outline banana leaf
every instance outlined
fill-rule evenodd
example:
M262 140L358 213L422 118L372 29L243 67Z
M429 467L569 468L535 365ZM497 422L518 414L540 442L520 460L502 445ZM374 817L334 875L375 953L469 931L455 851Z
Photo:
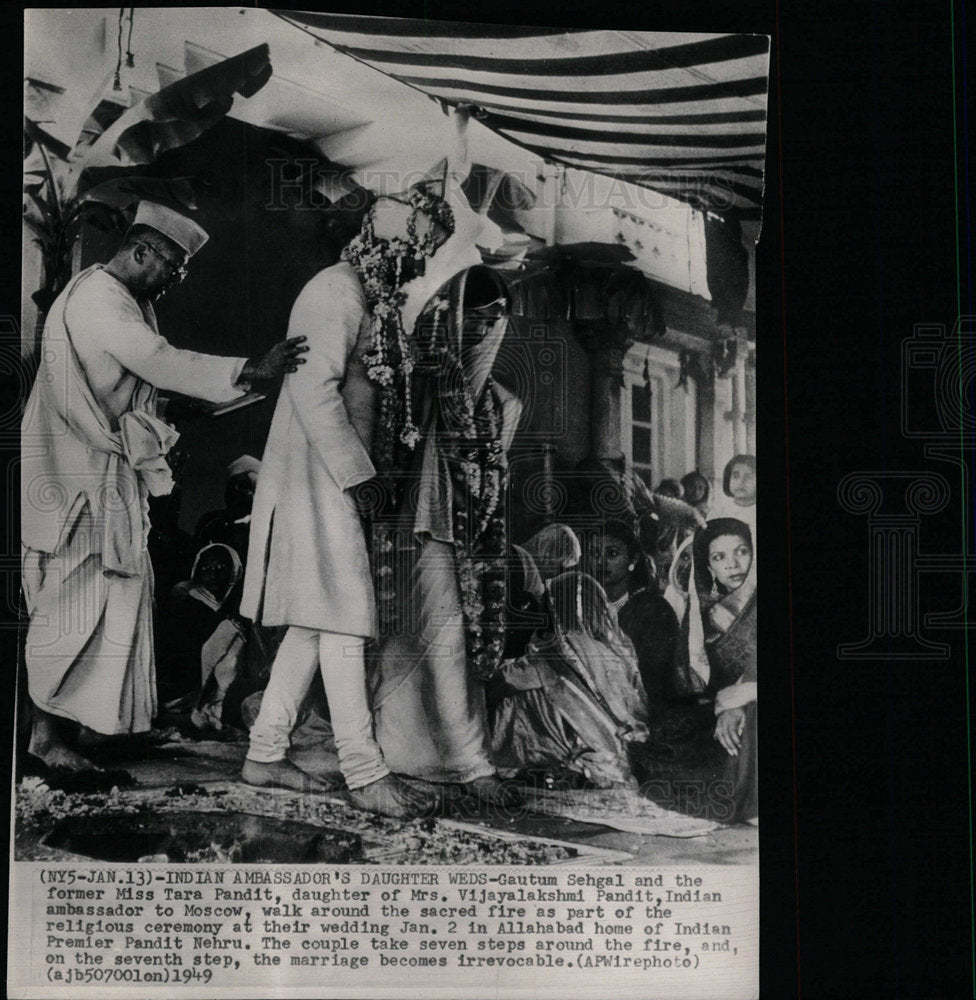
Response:
M25 196L24 219L44 257L43 286L31 296L43 315L70 276L71 247L82 219L88 219L105 231L123 231L131 217L129 211L141 199L169 201L191 211L198 207L198 195L209 183L203 178L133 177L130 167L150 164L165 151L187 144L222 119L232 107L236 93L247 99L259 91L272 76L268 44L263 44L171 83L124 113L84 150L77 146L78 162L71 163L72 150L48 134L38 123L25 118ZM35 149L43 166L28 158Z
M264 86L272 75L268 44L262 44L236 56L215 64L172 83L128 110L93 143L77 168L79 176L92 167L115 165L144 165L152 162L163 152L186 144L202 134L230 111L236 94L249 98Z

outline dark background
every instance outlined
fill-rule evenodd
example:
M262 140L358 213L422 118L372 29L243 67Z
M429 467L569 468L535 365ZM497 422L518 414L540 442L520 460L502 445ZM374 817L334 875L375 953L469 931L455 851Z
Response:
M556 7L538 2L489 5L332 3L328 10L420 17L655 30L754 31L772 35L765 217L758 269L760 506L763 538L761 784L762 996L952 998L973 996L966 631L926 630L926 638L950 645L948 660L837 660L837 644L861 640L868 632L869 547L866 519L843 511L837 499L837 484L848 472L935 470L945 475L954 491L946 511L923 519L920 546L923 552L960 553L963 521L972 546L972 508L962 510L960 469L924 458L923 443L901 434L901 343L918 323L953 325L959 311L973 313L970 282L963 33L972 34L965 3L765 2L654 4L564 1ZM2 11L8 58L2 79L7 107L0 212L7 240L0 244L0 314L18 315L21 147L19 141L21 9L8 4ZM960 585L946 575L923 578L922 611L950 610L960 602ZM8 512L3 582L9 592L16 586L16 510ZM0 420L0 447L14 460L17 421ZM16 368L5 356L4 414L17 393ZM13 652L4 654L8 714L12 710ZM957 284L957 167L960 259Z

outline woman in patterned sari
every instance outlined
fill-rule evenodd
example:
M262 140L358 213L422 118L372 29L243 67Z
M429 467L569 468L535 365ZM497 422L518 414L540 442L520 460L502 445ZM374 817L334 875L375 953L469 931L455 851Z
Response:
M648 794L668 807L725 822L755 821L758 811L756 733L757 727L757 594L751 530L744 522L729 517L712 520L696 534L693 546L694 585L690 590L673 681L673 702L651 724L651 738L639 755Z
M502 657L505 599L503 493L507 478L506 453L522 410L518 399L490 376L508 322L506 289L494 273L479 264L456 276L427 306L416 327L418 358L411 398L420 439L410 461L395 467L394 514L373 522L373 547L381 636L373 661L373 707L377 738L389 767L396 773L436 783L459 786L464 793L492 805L515 804L516 791L499 780L491 762L484 682Z

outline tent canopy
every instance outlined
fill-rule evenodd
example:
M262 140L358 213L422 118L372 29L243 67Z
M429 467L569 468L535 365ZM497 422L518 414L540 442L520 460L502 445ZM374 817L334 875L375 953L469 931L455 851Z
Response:
M195 84L192 76L266 46L274 72L258 91L234 95L228 116L290 137L313 148L330 168L315 174L316 191L334 201L357 183L375 192L404 190L455 149L459 134L447 109L464 106L470 113L465 154L472 165L468 196L495 194L493 219L520 239L554 243L598 242L627 245L645 275L707 299L703 216L736 216L749 255L759 233L769 40L764 36L544 28L362 17L249 8L125 8L120 12L78 7L27 11L25 60L27 111L33 123L77 156L145 99L170 86ZM157 133L186 123L160 121ZM121 86L112 87L113 71L120 75Z
M769 39L760 35L677 34L611 30L577 31L277 11L278 16L342 53L376 69L452 107L467 106L487 128L552 162L605 174L665 193L722 216L733 209L740 218L759 218L762 194Z

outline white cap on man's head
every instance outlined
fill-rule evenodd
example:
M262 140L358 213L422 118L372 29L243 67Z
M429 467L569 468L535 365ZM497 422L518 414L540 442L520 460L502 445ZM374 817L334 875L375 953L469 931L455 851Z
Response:
M147 226L156 230L180 247L191 257L202 248L209 238L207 232L195 222L186 216L161 204L143 200L138 207L135 218L135 224Z

